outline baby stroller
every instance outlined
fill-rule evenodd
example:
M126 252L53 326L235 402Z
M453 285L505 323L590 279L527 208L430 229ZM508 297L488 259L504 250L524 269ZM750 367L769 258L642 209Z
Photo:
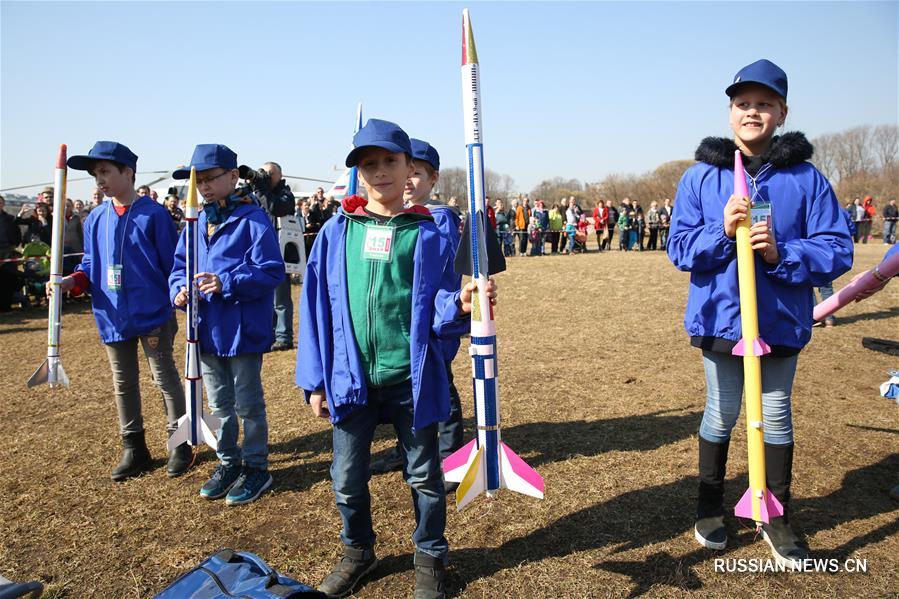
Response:
M587 253L587 248L586 244L587 240L587 234L582 231L577 231L575 234L573 251L579 253Z
M50 262L49 256L50 250L49 246L42 242L30 242L23 247L22 256L25 303L39 305L45 296L45 287L49 280Z

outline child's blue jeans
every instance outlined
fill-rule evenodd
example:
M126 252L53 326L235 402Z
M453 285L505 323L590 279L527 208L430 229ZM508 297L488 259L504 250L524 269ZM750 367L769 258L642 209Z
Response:
M357 547L373 546L375 539L371 514L371 498L369 492L371 442L380 415L386 415L394 426L403 458L404 479L411 488L416 524L412 538L417 550L447 562L448 542L444 535L446 519L446 501L439 459L437 429L436 423L412 433L413 411L411 382L407 381L390 387L368 389L368 403L333 426L333 458L331 468L332 484L343 525L341 539L344 544Z
M730 439L731 432L739 416L742 401L744 376L742 357L718 352L703 351L707 390L707 401L700 429L700 437L715 443L723 443ZM777 445L793 443L793 434L791 414L791 394L798 355L783 358L767 357L761 358L763 431L765 443Z
M230 357L221 357L210 354L202 354L203 379L210 409L221 421L221 426L216 432L218 440L217 456L224 466L237 467L244 465L257 469L268 469L268 428L261 376L262 354L246 354ZM244 434L242 449L237 443L239 431L238 415L243 422Z

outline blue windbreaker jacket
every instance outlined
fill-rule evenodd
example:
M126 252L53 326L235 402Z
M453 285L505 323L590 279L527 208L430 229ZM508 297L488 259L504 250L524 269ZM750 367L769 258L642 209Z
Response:
M177 233L171 217L165 208L148 198L140 197L132 204L121 218L115 213L112 200L108 200L92 210L85 223L84 234L84 256L75 271L83 271L90 281L90 289L93 312L101 340L107 344L126 340L145 335L169 320L174 312L168 297L167 278L172 266ZM122 289L116 292L108 289L107 268L113 264L122 265Z
M802 133L789 133L775 138L755 178L747 181L753 201L771 202L773 228L780 259L777 265L768 265L757 254L755 261L760 336L769 344L801 349L810 341L814 302L813 287L829 283L852 268L853 245L842 211L828 181L808 160L813 149ZM736 146L732 140L707 137L696 152L698 163L687 170L679 183L672 217L667 253L676 268L692 273L684 323L690 337L715 337L737 342L742 336L735 242L724 234L723 209L733 191L733 158Z
M198 220L199 235L197 272L215 273L222 281L222 293L200 294L199 321L200 352L224 357L268 352L273 342L274 289L285 279L285 268L276 234L266 213L256 205L240 204L209 239L205 213L201 211ZM170 305L181 288L186 286L185 270L186 228L181 235L175 252L174 265L168 282Z
M327 221L318 234L307 261L299 315L299 344L297 356L296 384L305 391L307 402L311 391L324 389L333 423L339 422L355 410L367 404L367 384L352 326L347 292L345 247L346 241L346 217L342 209ZM415 250L410 341L411 376L413 399L413 428L418 429L449 418L448 382L441 346L442 339L457 338L470 328L470 316L458 314L457 301L460 293L448 243L431 221L421 221Z
M451 207L444 205L430 204L426 206L430 211L441 234L447 240L451 254L449 258L449 263L452 268L460 239L460 226L461 220L458 212ZM442 353L446 362L452 361L455 357L461 344L459 336L442 340ZM454 289L458 290L461 286L462 276L457 274L454 279Z

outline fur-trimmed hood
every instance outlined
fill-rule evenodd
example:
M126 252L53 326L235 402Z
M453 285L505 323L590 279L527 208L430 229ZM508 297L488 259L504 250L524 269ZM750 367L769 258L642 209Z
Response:
M802 132L789 132L774 137L770 148L762 157L762 163L768 163L777 168L790 167L806 161L812 157L814 148ZM695 153L695 157L697 161L720 167L732 167L734 163L734 153L738 148L733 139L717 137L706 137L700 144Z

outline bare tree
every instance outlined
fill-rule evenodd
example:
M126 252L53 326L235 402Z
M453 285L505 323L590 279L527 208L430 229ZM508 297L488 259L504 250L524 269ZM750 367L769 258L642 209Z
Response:
M812 140L814 152L812 161L815 165L830 181L837 181L838 173L836 167L836 158L838 142L836 134L824 134Z
M875 127L871 136L872 151L877 158L878 166L883 169L890 169L896 161L899 150L899 128L895 125L881 125Z
M874 169L873 158L870 149L871 127L867 126L860 126L841 133L836 136L835 168L841 180L850 178L862 172L868 172Z
M466 205L467 201L467 174L464 169L457 167L445 168L440 171L440 176L437 187L443 201L447 201L452 197L456 197L461 205Z

